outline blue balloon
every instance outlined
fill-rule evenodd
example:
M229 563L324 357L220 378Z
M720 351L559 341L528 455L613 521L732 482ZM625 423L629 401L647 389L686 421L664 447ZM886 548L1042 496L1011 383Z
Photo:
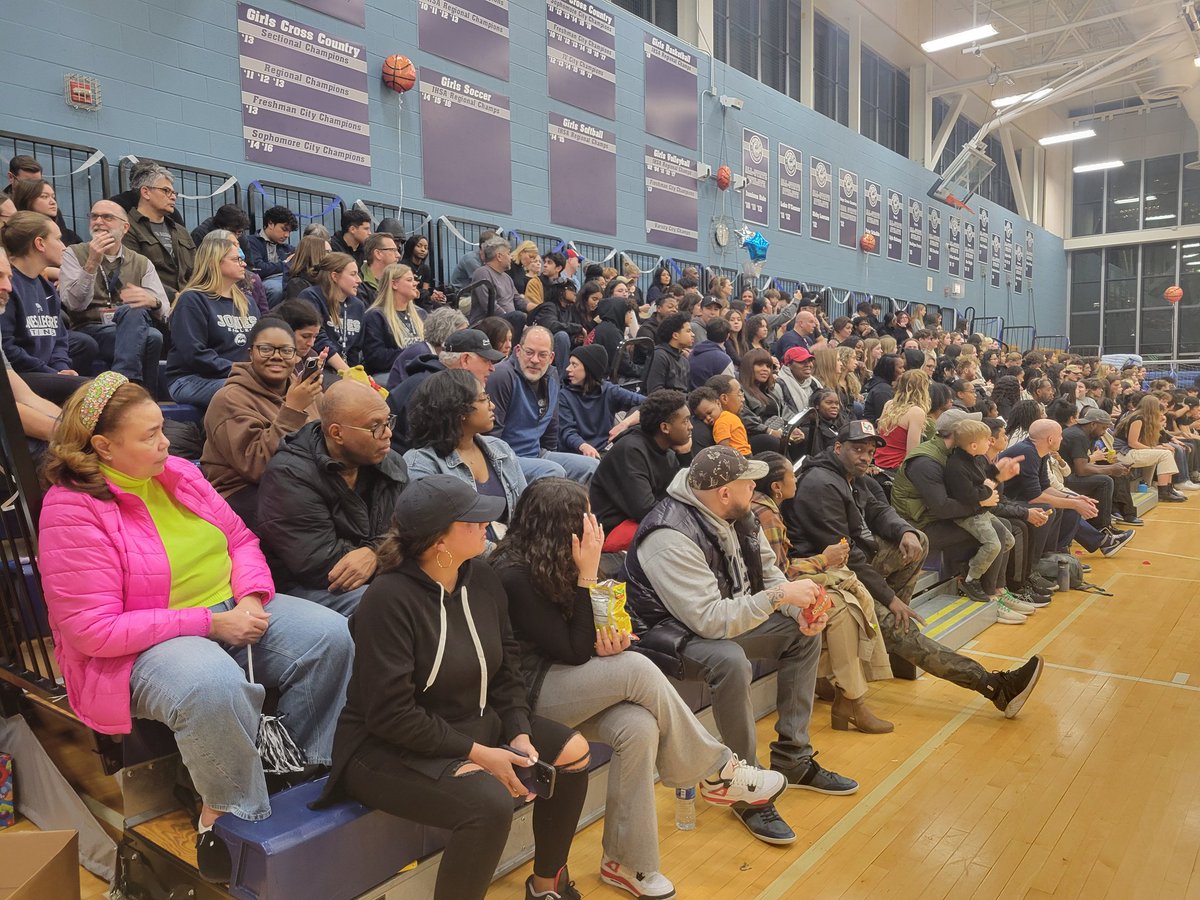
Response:
M754 234L744 239L742 245L747 249L751 262L762 262L766 260L769 247L769 241L763 237L761 233L756 231Z

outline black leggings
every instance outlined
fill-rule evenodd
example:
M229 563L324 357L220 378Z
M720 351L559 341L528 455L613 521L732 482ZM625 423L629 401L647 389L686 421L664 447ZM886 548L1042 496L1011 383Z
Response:
M515 801L502 782L483 770L460 776L454 774L458 767L452 765L436 780L407 767L386 744L370 740L349 760L342 781L347 795L366 805L410 820L452 831L439 866L434 900L483 900L502 854L511 827ZM533 826L535 841L534 874L551 879L565 866L586 795L588 780L586 771L569 772L558 769L554 797L534 801ZM575 731L559 723L533 716L531 739L541 759L555 761Z

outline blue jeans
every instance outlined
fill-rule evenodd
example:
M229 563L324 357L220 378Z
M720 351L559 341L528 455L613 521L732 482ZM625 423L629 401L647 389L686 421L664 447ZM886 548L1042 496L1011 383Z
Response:
M203 637L181 637L164 641L140 653L130 675L131 715L163 722L174 732L182 759L204 804L252 822L270 816L270 805L261 763L255 745L266 687L279 688L280 697L277 711L308 764L330 764L336 722L344 701L353 655L353 644L344 618L316 605L289 595L276 594L266 608L271 614L269 627L253 651L256 683L249 682L246 672L246 648L233 648ZM230 600L212 607L214 614L232 609L235 601Z
M543 477L564 477L585 485L589 484L599 461L578 454L544 451L540 457L519 457L518 462L528 483Z
M218 390L225 385L226 378L213 378L197 375L184 375L177 378L169 385L168 392L171 399L177 403L193 405L205 411Z
M341 592L332 592L326 589L315 589L296 586L290 589L292 595L311 601L348 617L353 613L369 586L369 583L352 590Z
M268 307L272 309L282 301L284 292L283 279L283 273L261 279L268 303Z
M163 335L153 326L151 312L145 308L133 308L123 305L116 308L113 323L98 322L81 325L77 330L92 337L97 344L99 357L114 371L142 384L153 397L157 397L159 361L163 344Z

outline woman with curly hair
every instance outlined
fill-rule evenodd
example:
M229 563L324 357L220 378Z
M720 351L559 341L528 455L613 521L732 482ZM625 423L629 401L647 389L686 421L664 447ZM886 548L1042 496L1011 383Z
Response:
M654 796L654 771L669 788L691 787L700 781L700 793L711 803L737 809L769 805L787 786L779 773L759 769L741 760L706 731L659 669L643 654L628 652L633 635L610 624L598 625L592 604L605 596L596 586L604 530L591 513L586 489L564 478L548 478L532 483L520 500L507 535L490 558L509 596L509 612L529 687L529 703L533 713L578 729L586 737L612 745L615 757L605 807L601 880L642 897L674 897L674 886L660 871Z
M1013 408L1021 399L1021 386L1017 377L1008 374L997 377L992 390L991 399L996 405L1000 417L1007 419Z
M887 443L876 452L875 463L879 468L890 471L897 470L907 454L922 441L925 423L930 410L929 377L922 369L912 369L904 372L897 381L893 398L886 402L877 423L877 432Z

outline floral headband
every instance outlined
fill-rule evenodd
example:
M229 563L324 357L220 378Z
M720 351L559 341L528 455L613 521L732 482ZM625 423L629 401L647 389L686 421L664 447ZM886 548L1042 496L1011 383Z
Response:
M89 386L81 406L81 420L90 433L94 430L103 411L117 389L123 385L129 383L129 379L118 373L110 371L105 371L96 377Z

